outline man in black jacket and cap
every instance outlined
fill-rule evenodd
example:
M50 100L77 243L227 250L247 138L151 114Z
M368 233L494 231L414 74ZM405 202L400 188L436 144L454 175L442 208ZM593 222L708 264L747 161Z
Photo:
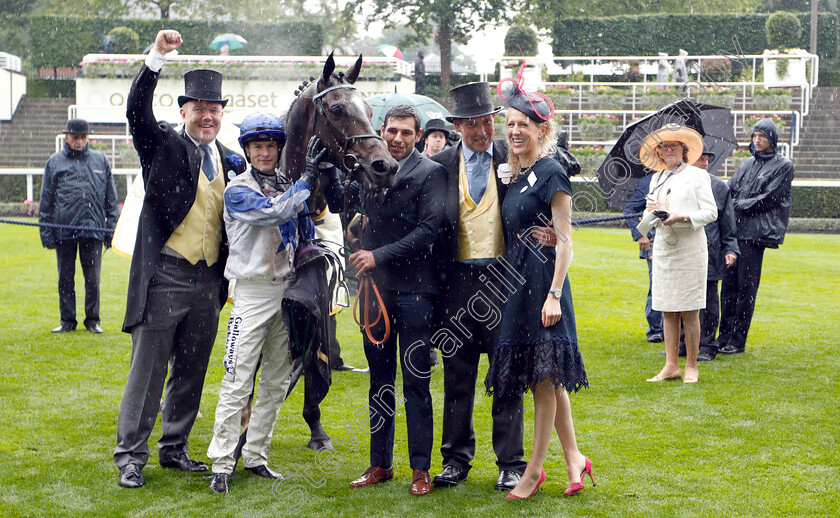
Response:
M777 152L778 131L772 119L766 118L758 122L753 129L750 149L754 156L744 161L729 183L736 220L737 237L740 255L735 268L728 268L724 275L721 292L721 321L718 339L721 354L732 354L744 352L760 280L764 248L777 248L783 241L790 214L792 196L791 191L794 167L791 161Z
M157 122L152 109L154 93L166 55L181 45L181 35L175 30L161 30L149 55L133 83L127 101L127 120L141 163L145 192L130 271L124 331L132 334L132 358L119 413L114 460L120 470L119 486L136 488L145 484L141 471L150 456L147 442L157 418L161 393L169 370L162 415L162 437L158 442L159 466L189 472L208 471L205 463L189 458L188 437L198 412L207 365L218 330L219 312L227 297L227 283L223 276L228 255L227 240L222 218L224 188L228 181L245 170L245 160L216 140L226 102L221 93L222 74L209 70L193 70L185 74L185 95L178 97L184 128L178 131L166 122Z
M739 252L735 226L735 219L729 187L723 180L710 173L711 185L717 208L718 218L704 227L706 235L708 251L708 259L706 307L700 310L701 331L699 351L697 361L712 361L720 348L716 338L720 317L719 283L725 271L735 265ZM714 155L707 148L693 166L707 170L709 162L714 159ZM680 344L681 356L685 353L684 339Z
M39 222L74 226L80 229L41 227L40 232L43 246L57 251L59 304L61 323L51 331L55 333L73 331L76 327L75 268L77 249L85 281L85 328L92 333L102 333L99 314L100 302L99 293L102 245L109 246L112 234L101 229L114 229L119 215L117 193L109 162L103 154L89 149L88 143L90 131L88 121L81 119L69 119L65 125L63 149L51 156L45 167L39 206Z

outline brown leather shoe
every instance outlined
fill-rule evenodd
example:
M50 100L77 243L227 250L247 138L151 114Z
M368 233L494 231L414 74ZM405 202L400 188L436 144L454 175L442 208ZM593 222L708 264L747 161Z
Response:
M394 472L393 468L384 468L371 466L365 470L365 471L361 477L349 483L351 488L365 487L392 480Z
M431 483L430 473L426 470L415 469L413 472L413 476L412 483L410 487L410 492L412 495L421 496L431 493L433 490Z

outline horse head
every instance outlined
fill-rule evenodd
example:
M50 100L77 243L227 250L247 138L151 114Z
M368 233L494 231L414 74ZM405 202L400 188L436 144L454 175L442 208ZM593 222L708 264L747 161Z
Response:
M317 135L327 149L327 160L345 171L348 177L359 182L367 193L380 193L392 185L399 164L391 156L382 138L378 136L371 123L372 110L353 85L358 77L362 64L362 56L345 72L335 72L335 63L332 52L326 61L321 76L304 86L286 116L287 141L283 151L283 170L294 179L299 178L304 172L306 147L312 135ZM320 209L325 205L321 199L313 202L314 208Z

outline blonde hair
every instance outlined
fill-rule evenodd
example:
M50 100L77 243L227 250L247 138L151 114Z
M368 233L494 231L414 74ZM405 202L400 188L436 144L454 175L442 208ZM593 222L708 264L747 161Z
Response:
M531 122L535 123L543 134L540 139L540 143L539 152L535 162L546 156L557 153L556 145L558 134L558 127L553 118L542 122L536 122L529 118ZM508 152L508 158L507 163L511 166L512 182L517 182L522 169L518 156L513 153ZM507 139L509 149L512 143Z

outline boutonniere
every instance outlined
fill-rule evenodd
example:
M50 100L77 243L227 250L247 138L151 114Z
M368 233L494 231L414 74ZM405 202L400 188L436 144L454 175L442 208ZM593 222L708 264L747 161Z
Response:
M235 154L231 154L226 157L227 164L231 168L228 172L228 178L231 180L235 178L237 174L235 170L239 168L244 164L242 158Z
M503 163L498 166L497 171L497 175L500 180L502 184L506 185L510 183L513 175L511 172L511 167L508 163Z

